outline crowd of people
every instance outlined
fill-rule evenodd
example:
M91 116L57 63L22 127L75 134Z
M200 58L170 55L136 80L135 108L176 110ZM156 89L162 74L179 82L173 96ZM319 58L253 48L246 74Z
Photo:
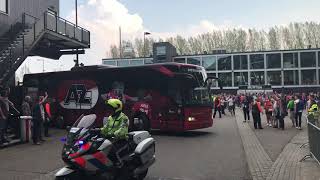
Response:
M225 109L228 109L231 115L234 116L235 114L235 107L241 108L243 115L243 122L245 123L250 121L250 117L252 117L255 129L263 129L261 121L261 115L266 115L266 123L268 127L279 128L283 130L285 129L285 123L284 119L287 115L291 121L293 127L301 130L302 118L303 113L305 110L310 113L314 111L318 111L318 103L320 103L320 93L295 93L287 94L279 93L273 92L275 93L251 93L234 95L222 94L217 95L213 97L214 106L214 110L213 117L215 118L218 111L219 117L221 119L221 115L225 115Z
M24 117L30 117L31 127L33 144L38 145L45 141L43 136L50 137L49 132L49 125L52 118L51 110L50 105L50 100L47 93L45 93L45 96L39 96L38 98L34 98L34 100L29 96L25 96L24 100L19 108L16 108L15 104L9 100L10 88L2 88L0 91L0 145L5 143L9 143L13 139L20 138L20 126L19 117L23 116ZM13 137L9 137L10 133L14 135Z

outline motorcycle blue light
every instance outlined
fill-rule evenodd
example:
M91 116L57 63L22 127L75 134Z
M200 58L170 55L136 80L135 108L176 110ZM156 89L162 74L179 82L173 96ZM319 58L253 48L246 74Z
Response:
M80 145L83 145L85 143L82 141L78 141L79 146Z

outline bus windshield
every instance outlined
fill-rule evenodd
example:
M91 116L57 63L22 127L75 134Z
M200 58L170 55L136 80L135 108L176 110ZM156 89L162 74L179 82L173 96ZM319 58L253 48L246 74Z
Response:
M210 100L208 90L204 88L189 88L183 92L184 96L183 101L185 105L210 105Z

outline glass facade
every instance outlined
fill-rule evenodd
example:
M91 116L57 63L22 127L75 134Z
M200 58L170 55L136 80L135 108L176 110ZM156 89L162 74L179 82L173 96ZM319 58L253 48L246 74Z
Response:
M118 66L123 67L130 66L129 60L118 60Z
M191 58L187 58L187 62L188 64L192 64L201 66L201 57L189 57Z
M234 70L244 70L248 69L248 56L246 55L235 55L233 56L234 66Z
M107 60L103 61L103 63L104 65L108 65L117 66L117 61L113 60Z
M283 64L284 68L296 68L300 67L298 65L298 53L283 53Z
M264 69L264 54L252 54L254 55L250 55L250 69Z
M263 52L228 54L197 55L189 56L187 55L174 57L174 62L201 65L206 69L208 73L221 78L224 87L231 87L236 88L242 85L246 85L259 86L269 84L275 87L279 88L283 86L297 86L316 85L320 87L320 49L308 49L304 50L281 51L269 52ZM104 59L102 64L117 66L128 66L148 64L152 63L153 58L147 58L117 59ZM214 86L219 87L216 83Z
M218 56L218 70L231 70L231 56Z
M248 72L234 72L234 86L237 87L241 85L248 85Z
M267 84L273 85L274 86L278 86L282 85L282 78L281 71L268 71L267 74Z
M211 71L215 71L216 69L216 60L217 60L216 56L206 56L202 57L202 64L205 69Z
M316 75L316 70L311 70L311 69L309 70L301 70L301 84L304 85L315 85L317 84Z
M299 71L297 70L292 70L288 71L284 71L284 85L299 85Z
M265 83L265 78L264 73L263 71L259 71L257 72L252 72L250 73L251 85L264 85Z
M315 52L301 52L300 55L300 59L301 67L316 67L316 56Z
M222 86L227 87L232 87L232 74L231 72L229 73L219 73L218 76L221 80L222 84Z
M267 67L268 69L272 69L281 68L281 54L279 53L275 54L268 54L266 55L267 63Z
M143 59L132 59L134 60L130 60L130 65L136 66L141 65L143 65L144 64Z
M153 63L153 59L151 58L147 58L144 60L145 64L152 64Z
M9 4L8 6L8 0L0 0L0 12L8 14L8 8Z
M176 58L175 57L174 62L181 63L186 63L186 58Z

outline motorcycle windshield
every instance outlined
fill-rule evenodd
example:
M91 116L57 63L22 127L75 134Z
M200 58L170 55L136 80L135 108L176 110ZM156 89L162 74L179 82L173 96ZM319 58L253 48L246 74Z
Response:
M83 128L88 129L92 126L93 126L95 122L97 117L96 116L95 114L92 114L88 115L85 116L83 114L73 125L73 127L79 128L79 129Z

